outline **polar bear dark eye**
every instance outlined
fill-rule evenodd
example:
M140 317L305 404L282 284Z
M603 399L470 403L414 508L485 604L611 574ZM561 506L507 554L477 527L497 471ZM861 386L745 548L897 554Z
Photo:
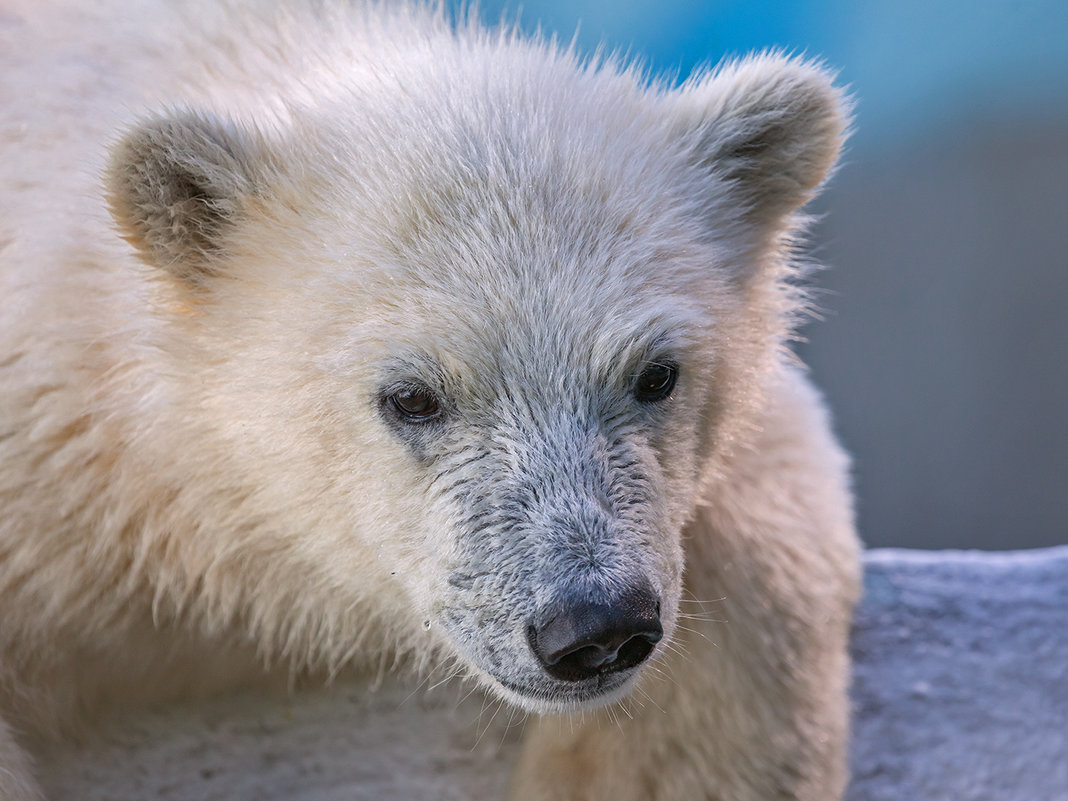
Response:
M633 392L636 399L644 403L650 403L663 400L670 396L675 386L678 372L677 366L672 363L664 362L655 362L646 365L636 380Z
M439 416L441 410L440 403L433 393L426 389L420 388L413 388L399 391L394 393L387 398L388 402L406 422L417 423L427 422Z

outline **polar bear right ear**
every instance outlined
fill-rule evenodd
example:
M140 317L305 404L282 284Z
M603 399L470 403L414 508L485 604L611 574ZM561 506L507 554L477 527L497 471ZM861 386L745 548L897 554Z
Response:
M131 130L114 148L106 177L109 207L122 235L134 246L143 260L191 283L199 283L212 272L224 250L225 235L240 216L244 200L254 192L256 168L260 158L252 135L228 120L191 112L180 112L146 121Z

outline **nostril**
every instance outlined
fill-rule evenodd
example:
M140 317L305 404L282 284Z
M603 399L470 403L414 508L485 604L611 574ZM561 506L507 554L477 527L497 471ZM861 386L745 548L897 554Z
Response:
M603 603L575 600L554 605L545 624L528 626L528 637L532 649L545 670L553 677L567 681L579 681L603 674L627 670L636 666L647 658L663 635L659 617L659 603L651 589L637 588L624 593L612 602Z
M662 637L662 629L654 633L646 633L632 637L620 648L613 663L616 670L628 669L639 664L647 658L657 643Z
M637 666L650 654L661 635L648 633L633 636L616 649L608 649L598 645L583 646L559 656L555 661L545 665L546 670L554 677L569 681L576 681L607 673L618 672Z

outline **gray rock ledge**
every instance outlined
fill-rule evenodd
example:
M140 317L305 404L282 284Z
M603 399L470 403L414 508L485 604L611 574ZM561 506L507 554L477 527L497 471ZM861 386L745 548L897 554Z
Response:
M866 555L865 595L854 626L854 736L850 801L1068 801L1068 546L1031 551L989 552L874 550Z

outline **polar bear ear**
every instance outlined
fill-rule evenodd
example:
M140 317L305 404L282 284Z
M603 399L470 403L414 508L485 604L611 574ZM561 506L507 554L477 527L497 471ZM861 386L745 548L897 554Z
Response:
M213 272L223 252L226 234L241 213L244 200L254 191L258 149L251 134L229 121L194 112L177 112L172 115L146 120L133 129L114 147L106 178L110 209L123 236L136 247L142 259L184 280L197 284Z
M722 218L738 215L764 232L809 200L832 169L847 135L851 106L843 91L833 86L833 75L818 64L777 54L763 54L724 64L711 73L683 86L675 96L690 155L712 180L708 188L707 212Z

